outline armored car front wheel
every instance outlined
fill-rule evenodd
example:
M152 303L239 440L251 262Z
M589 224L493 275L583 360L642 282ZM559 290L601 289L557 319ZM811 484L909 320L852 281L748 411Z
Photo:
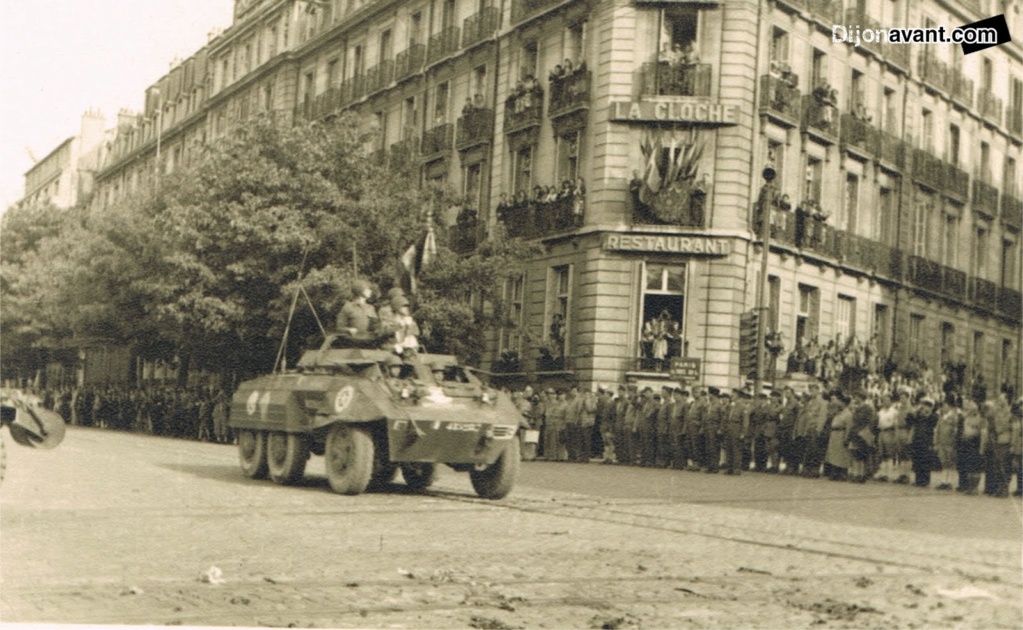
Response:
M259 431L245 429L238 432L239 459L242 471L246 477L254 479L261 479L266 477L268 471L265 444L265 435Z
M328 433L325 448L326 472L331 488L335 493L354 495L364 492L368 486L372 477L373 468L374 446L372 438L368 432L360 428L344 424L335 424Z
M420 491L424 490L432 485L436 478L436 464L432 463L411 462L401 464L402 475L407 486L414 491Z
M303 476L309 454L308 442L304 435L274 431L268 434L266 444L268 476L275 482L281 484L292 484L300 480Z
M491 465L481 470L471 470L469 474L473 488L481 498L490 499L502 499L511 491L518 473L521 458L519 440L513 439L499 458Z

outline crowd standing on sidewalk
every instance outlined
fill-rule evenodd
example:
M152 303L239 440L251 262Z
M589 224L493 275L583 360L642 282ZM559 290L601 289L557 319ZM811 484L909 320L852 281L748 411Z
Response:
M85 426L220 443L233 443L234 438L228 425L230 394L222 389L202 386L186 388L160 384L139 388L115 385L92 387L69 387L28 392L39 397L45 407L58 412L69 425Z
M596 392L530 386L513 395L532 429L540 431L537 458L554 461L586 461L739 475L747 470L862 483L869 481L890 482L994 496L1023 495L1023 397L1011 402L1012 391L988 392L982 382L963 389L945 374L937 377L925 369L906 374L861 373L854 388L833 388L829 382L814 379L800 394L791 387L758 391L666 384L659 389L627 383L598 386Z

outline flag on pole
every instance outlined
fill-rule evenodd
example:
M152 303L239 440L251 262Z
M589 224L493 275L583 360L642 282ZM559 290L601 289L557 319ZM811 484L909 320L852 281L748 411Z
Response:
M405 251L401 258L401 263L407 273L410 293L415 294L417 291L418 277L422 270L428 266L436 256L437 252L436 240L432 223L430 220L426 233Z

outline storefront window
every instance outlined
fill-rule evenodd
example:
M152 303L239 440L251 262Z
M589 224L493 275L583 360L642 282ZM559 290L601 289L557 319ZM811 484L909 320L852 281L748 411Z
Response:
M684 326L683 327L686 266L682 265L670 265L647 263L644 267L644 288L642 308L643 314L640 335L640 369L646 370L669 371L672 358L683 356L685 351Z

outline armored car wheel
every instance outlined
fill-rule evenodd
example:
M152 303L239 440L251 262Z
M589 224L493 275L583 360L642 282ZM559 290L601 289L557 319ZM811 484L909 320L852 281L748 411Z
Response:
M239 457L242 471L247 478L260 479L267 477L267 462L265 444L265 435L259 431L245 429L238 432Z
M309 454L308 442L304 435L281 432L272 432L267 435L266 443L267 465L269 476L274 482L281 484L292 484L302 479Z
M518 439L513 439L495 463L481 470L471 470L469 474L473 488L481 498L490 499L502 499L511 491L518 473L520 462L520 448Z
M424 490L432 485L436 478L436 465L433 463L410 462L401 464L402 474L406 484L409 488L415 491L420 491Z
M337 493L355 495L365 491L372 477L373 467L374 445L370 434L362 429L344 424L335 424L328 433L325 446L326 473L332 490Z

